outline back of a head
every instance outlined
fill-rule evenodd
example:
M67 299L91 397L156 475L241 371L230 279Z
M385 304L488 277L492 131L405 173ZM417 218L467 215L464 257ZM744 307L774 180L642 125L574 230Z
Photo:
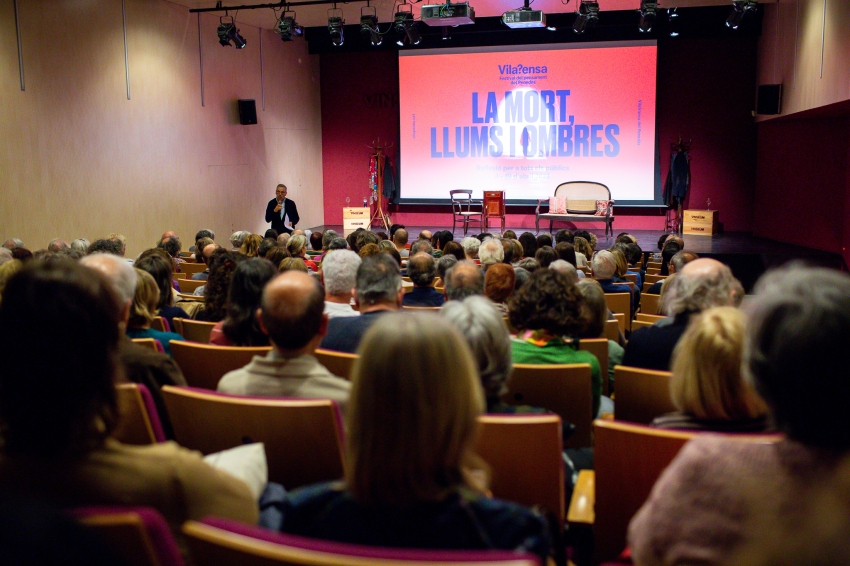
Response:
M328 250L345 250L349 249L347 241L343 238L337 236L332 239L331 240L328 245Z
M172 275L172 267L170 263L159 255L153 254L135 262L134 266L151 274L156 282L160 293L159 304L159 308L170 305L172 301Z
M265 258L269 250L277 246L277 240L272 238L264 238L260 243L257 252L257 256L261 258Z
M359 248L358 254L361 258L364 258L382 253L381 248L378 244L372 243L368 243Z
M256 346L268 344L268 339L260 329L256 316L256 311L260 304L263 291L267 283L277 275L277 268L267 260L259 258L254 258L238 263L230 283L226 307L227 313L222 330L233 346Z
M204 249L208 246L215 246L215 242L210 238L205 237L198 239L195 243L195 263L206 263L207 258L204 253Z
M486 297L495 303L505 303L513 293L516 282L516 277L514 268L507 264L495 264L488 269L485 275L484 294Z
M508 302L510 323L519 330L542 330L555 337L579 337L583 324L581 313L583 299L576 289L568 280L564 274L548 269L540 269L531 274L527 282L516 291Z
M674 267L674 272L680 272L684 266L694 260L699 259L698 255L692 252L681 250L674 255L670 260L670 265Z
M501 238L500 241L502 245L503 249L503 262L506 264L512 264L514 260L514 249L513 240L505 238Z
M209 229L201 229L196 233L195 237L195 241L199 240L203 238L208 238L212 240L216 239L213 231Z
M580 236L576 235L573 242L576 253L580 253L585 256L587 260L590 260L594 254L593 253L593 249L590 244L588 240Z
M433 248L429 242L424 240L418 240L412 244L409 251L409 255L412 256L418 253L426 253L432 256L433 252Z
M392 237L392 241L398 246L404 247L408 243L409 237L407 230L403 228L399 228L393 233Z
M444 249L446 244L454 240L454 237L451 231L447 230L442 231L438 232L438 237L439 247L441 250Z
M296 235L295 236L291 236L286 245L288 251L293 257L300 256L306 251L307 239L304 235Z
M322 262L322 275L326 294L331 295L350 295L355 286L356 282L357 271L361 263L361 258L355 252L345 249L334 251L325 255Z
M261 308L261 319L270 339L277 348L283 351L294 351L303 348L318 334L324 319L324 293L314 277L306 273L291 270L280 274L266 285L262 295Z
M427 287L433 282L436 276L436 265L433 257L424 253L418 253L409 259L407 267L407 273L415 287Z
M574 239L574 235L570 230L566 229L560 229L555 235L555 241L556 245L560 243L568 243L572 244Z
M362 230L357 233L356 240L356 245L358 250L364 246L368 244L377 244L379 240L378 236L374 232L367 230Z
M321 251L323 246L323 234L317 231L310 234L310 244L313 251Z
M685 312L696 313L717 306L728 306L736 303L736 295L740 288L740 284L734 277L729 267L713 259L703 258L686 264L671 283L669 288L665 292L664 302L667 313L672 316Z
M536 239L538 247L539 248L546 246L552 247L553 242L551 234L544 233L538 235Z
M79 251L86 253L90 244L89 240L82 238L78 238L72 242L70 246L72 250Z
M556 244L554 250L559 259L566 261L575 267L577 264L575 249L573 244L565 241Z
M448 301L441 310L441 315L455 326L466 339L478 367L482 387L488 404L498 402L505 389L505 383L512 372L512 356L509 332L499 312L490 301L483 297L476 296L460 301Z
M80 261L81 265L97 270L104 274L111 284L122 305L128 301L132 301L134 297L137 280L137 276L133 267L128 262L121 258L112 254L98 253L84 257Z
M325 250L329 249L330 243L335 239L340 237L337 232L329 229L324 231L322 235L322 249Z
M565 274L571 283L576 284L580 280L577 270L575 266L561 259L558 259L549 264L549 268L562 273Z
M460 242L468 259L473 259L477 258L478 251L481 243L477 238L469 236L465 238Z
M69 261L46 263L31 263L12 277L5 288L0 310L0 337L7 346L14 344L15 352L7 357L0 373L0 421L3 427L4 452L45 455L68 455L85 453L100 446L116 426L118 417L114 380L116 370L120 312L118 300L106 278L96 271Z
M707 310L692 320L674 349L671 365L672 377L670 383L671 400L678 410L699 419L712 420L738 420L751 419L765 414L767 409L764 403L742 376L741 368L746 318L741 311L732 307L715 307Z
M846 401L850 395L850 381L846 377L850 361L848 338L850 334L850 278L844 273L824 268L807 267L798 263L766 273L755 286L756 297L751 306L744 366L762 397L766 400L777 426L792 438L808 445L842 451L850 450L850 415Z
M159 247L163 249L172 257L177 257L182 248L182 244L177 236L170 236L160 242Z
M461 244L455 241L449 241L442 247L443 255L446 255L450 254L455 256L459 260L457 261L462 261L466 259L465 253Z
M637 243L628 243L626 246L626 252L625 252L628 263L634 265L641 261L643 254L642 250Z
M479 267L473 262L469 260L465 260L452 267L446 274L446 278L444 281L445 292L448 300L460 300L475 295L482 295L484 291L484 276Z
M156 282L151 274L139 268L134 268L137 282L130 310L128 322L128 327L133 328L148 328L157 314L160 292Z
M576 283L576 288L583 298L583 320L584 324L581 333L581 338L598 338L602 336L608 316L609 312L606 302L603 289L597 281L592 279L582 279Z
M402 286L402 281L398 265L393 258L386 254L378 254L363 259L358 269L355 288L357 300L360 304L369 306L381 303L395 303Z
M443 255L437 262L437 275L443 280L443 284L445 285L446 275L449 270L459 263L457 257L453 255Z
M606 280L612 278L616 272L617 267L615 255L605 249L596 253L593 258L591 264L594 279Z
M353 368L350 406L347 415L347 449L346 485L355 500L364 505L402 508L429 501L441 501L460 486L473 484L466 474L475 465L472 446L477 426L477 418L484 406L477 369L466 341L452 324L436 315L397 313L383 316L373 323L365 335L358 350L359 357Z
M114 240L102 239L98 239L90 244L86 251L87 254L102 253L109 253L114 255L121 256L123 252L120 242Z
M537 248L537 240L533 233L528 232L524 232L519 236L518 240L523 248L525 258L526 257L532 257L536 254Z
M503 262L504 258L504 249L500 241L493 238L489 238L484 241L481 244L478 251L478 255L482 265L488 266Z
M244 231L235 231L231 236L230 240L233 247L237 249L241 247L244 241L249 234L250 236L250 232Z
M618 248L619 249L612 249L611 252L614 257L616 265L615 276L622 278L627 272L628 268L628 262L624 253L623 250Z
M558 257L555 251L551 246L546 245L538 248L535 254L535 260L537 260L541 267L546 268L554 261L559 258Z

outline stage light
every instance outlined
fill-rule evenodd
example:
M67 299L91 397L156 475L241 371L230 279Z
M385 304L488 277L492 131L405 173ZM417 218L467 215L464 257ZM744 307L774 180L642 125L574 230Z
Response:
M231 16L229 22L224 21L228 16L224 16L220 18L220 25L217 30L219 41L222 46L228 46L232 44L238 49L242 49L246 46L246 42L243 37L239 34L239 30L236 28L234 19Z
M641 0L641 3L639 11L640 16L639 23L639 28L640 32L645 33L651 32L654 25L655 25L657 13L657 2L648 0Z
M748 13L757 11L757 0L734 0L732 10L726 21L726 26L734 30L738 29L739 27L745 19Z
M303 27L296 22L296 16L295 12L284 12L283 16L277 21L276 31L280 36L282 41L291 41L296 37L301 37L303 34Z
M378 29L378 20L375 7L368 6L361 8L361 15L360 19L361 33L369 36L372 46L377 46L381 45L383 38Z
M343 12L334 5L333 9L328 10L328 29L333 45L338 47L343 45L344 41L344 34L343 29L344 25Z
M393 25L397 35L396 43L400 46L404 46L406 42L412 45L419 45L421 38L416 26L412 11L412 5L404 3L399 6L399 10L395 15ZM404 9L405 5L409 7L409 11Z
M677 7L668 10L668 19L671 37L679 37L678 24L678 20L679 16L677 12Z
M577 12L577 16L573 26L573 31L576 33L581 34L585 32L587 28L598 23L599 19L599 5L597 0L581 0Z

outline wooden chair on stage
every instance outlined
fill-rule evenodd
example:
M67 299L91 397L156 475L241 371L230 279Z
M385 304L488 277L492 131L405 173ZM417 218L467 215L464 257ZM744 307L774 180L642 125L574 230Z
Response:
M501 232L504 233L505 229L506 214L505 201L505 195L504 191L484 191L483 207L484 213L484 226L489 232L489 223L491 218L499 218L501 222Z
M458 220L463 224L463 234L467 235L469 221L479 222L479 227L483 226L484 216L484 211L480 210L476 211L472 210L473 205L477 207L479 203L472 200L472 190L468 189L460 189L456 190L450 190L450 196L453 212L453 227L452 232L453 234Z

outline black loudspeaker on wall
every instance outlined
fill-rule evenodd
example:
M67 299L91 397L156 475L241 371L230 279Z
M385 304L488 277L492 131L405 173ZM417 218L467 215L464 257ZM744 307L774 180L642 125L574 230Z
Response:
M238 99L238 107L240 124L244 125L257 124L257 117L255 100L251 99Z
M781 113L781 98L782 84L774 85L758 85L757 114L764 115L776 115Z

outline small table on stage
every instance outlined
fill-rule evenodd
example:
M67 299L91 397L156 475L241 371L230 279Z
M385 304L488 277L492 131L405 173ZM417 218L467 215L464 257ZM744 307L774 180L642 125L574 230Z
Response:
M484 225L489 232L489 218L501 218L501 228L502 234L505 230L505 191L484 191L483 205L484 219Z

